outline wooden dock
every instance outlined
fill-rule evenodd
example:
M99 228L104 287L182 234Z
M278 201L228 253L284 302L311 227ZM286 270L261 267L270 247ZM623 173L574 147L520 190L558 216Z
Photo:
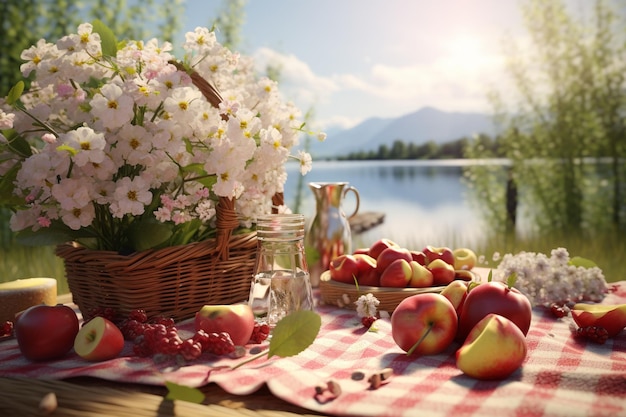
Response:
M357 234L365 232L383 223L385 215L384 213L376 212L365 212L359 213L349 219L350 229L353 234Z

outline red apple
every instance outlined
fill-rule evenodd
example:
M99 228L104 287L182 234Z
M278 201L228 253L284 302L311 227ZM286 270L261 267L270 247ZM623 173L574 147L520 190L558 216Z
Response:
M416 261L410 261L412 272L411 278L408 284L409 287L418 288L424 288L429 287L433 285L433 276L432 272L422 265Z
M404 259L397 259L388 266L380 276L380 286L387 287L393 287L402 288L407 286L412 276L412 271L410 263Z
M253 312L250 306L246 304L235 304L231 305L205 305L196 313L195 320L195 330L203 330L208 333L228 332L234 344L238 346L244 346L249 342L255 325L255 320Z
M96 316L81 327L74 341L74 351L81 357L90 361L102 361L112 359L118 356L124 348L124 336L118 327L108 319L98 316Z
M357 279L359 286L380 286L380 275L376 269L373 269L360 274Z
M478 261L475 252L470 249L466 248L458 248L453 251L454 261L453 265L456 270L470 270L474 268Z
M369 255L376 259L377 259L380 254L385 249L391 247L400 247L397 243L389 239L384 238L378 240L371 245L369 249Z
M462 341L465 339L473 327L488 314L493 313L506 317L518 326L524 335L526 335L530 327L532 312L531 304L527 297L514 287L509 287L506 283L493 281L480 284L472 287L469 292L462 307L459 320L458 339Z
M438 258L430 262L427 267L432 273L433 277L433 285L438 286L443 286L447 285L452 282L455 278L456 274L453 266L442 259Z
M370 271L372 269L376 269L377 263L376 259L373 258L367 254L355 254L351 256L353 256L356 262L357 266L357 275Z
M418 251L412 250L411 253L413 261L417 261L420 265L425 266L429 263L427 256L422 251Z
M616 305L588 304L582 303L576 303L570 312L573 319L579 327L597 326L605 328L610 338L614 337L622 331L626 326L626 304Z
M527 344L525 336L517 325L506 318L496 314L488 314L473 327L463 344L456 352L456 359L457 367L468 376L483 380L498 380L506 378L522 366L527 354Z
M380 275L376 269L376 260L367 254L353 254L357 264L357 281L359 285L379 286L379 281Z
M391 317L392 336L397 345L408 354L427 355L440 353L452 343L456 334L458 322L457 315L451 303L443 295L436 293L423 293L407 297L398 304Z
M359 272L359 265L355 256L348 254L343 254L331 260L329 267L330 278L336 281L350 284L354 284Z
M445 297L451 302L455 309L458 315L460 315L461 310L467 296L468 292L468 282L458 280L454 280L449 284L442 290L441 294Z
M400 259L404 259L408 262L412 261L412 257L410 252L408 249L400 247L390 247L383 250L376 259L376 268L381 275L385 269L392 263L396 260Z
M454 265L454 256L453 252L450 248L446 247L435 247L430 245L425 247L422 251L428 259L429 263L437 259L441 259L450 265Z
M369 255L369 248L357 248L357 249L353 251L353 255L362 254Z
M48 360L60 358L72 349L75 338L79 330L79 323L78 318L74 310L67 306L59 304L55 306L39 305L31 307L21 313L17 319L14 331L20 350L25 357L31 360Z

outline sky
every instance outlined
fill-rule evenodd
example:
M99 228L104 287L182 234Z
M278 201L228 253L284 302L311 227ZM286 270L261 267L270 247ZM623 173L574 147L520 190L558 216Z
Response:
M492 113L492 107L487 98L488 91L495 90L506 95L510 90L510 82L505 70L506 52L504 46L504 38L511 38L523 45L528 43L519 0L248 0L245 7L245 21L241 32L242 41L237 50L243 54L253 56L259 68L264 68L266 63L279 64L281 69L280 90L286 98L295 102L303 112L313 109L316 126L323 129L352 127L370 117L398 117L429 106L446 111L481 112ZM223 4L221 0L187 0L182 31L190 31L199 26L210 26ZM567 4L578 10L585 0L566 0Z

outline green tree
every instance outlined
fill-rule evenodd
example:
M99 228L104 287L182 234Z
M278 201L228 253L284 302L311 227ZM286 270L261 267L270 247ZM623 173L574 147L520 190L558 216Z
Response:
M497 142L502 154L512 161L512 169L481 166L469 171L470 180L476 188L480 199L500 212L493 217L501 225L506 223L504 212L505 186L509 178L516 181L520 189L520 196L532 210L529 214L537 228L544 231L583 231L626 227L626 172L623 165L626 155L626 91L624 81L626 70L626 45L623 28L618 15L602 0L595 0L592 19L575 19L561 0L528 0L522 7L525 23L532 40L532 53L522 54L513 42L506 47L510 52L509 73L519 94L519 101L506 103L498 93L492 96L498 121L504 132ZM468 157L488 157L499 156L483 142L475 140L467 149ZM609 158L609 164L586 164L585 158Z

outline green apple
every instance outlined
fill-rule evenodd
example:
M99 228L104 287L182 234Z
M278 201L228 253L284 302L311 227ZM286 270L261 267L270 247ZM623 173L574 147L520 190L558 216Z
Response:
M81 357L90 361L102 361L112 359L118 356L124 348L124 338L122 333L118 327L108 319L100 316L96 316L81 327L76 336L74 342L74 351Z
M255 318L252 310L250 306L246 304L235 304L231 305L205 305L196 313L194 321L196 330L203 330L208 333L214 333L227 332L236 346L243 346L248 343L252 334L255 324Z
M470 270L474 268L478 261L475 252L470 249L466 248L458 248L453 250L454 259L454 263L453 265L455 270Z
M524 335L517 325L505 317L495 314L489 314L476 324L471 330L463 344L456 352L456 363L458 368L467 375L474 378L484 380L498 380L506 378L522 366L527 354L527 343Z

